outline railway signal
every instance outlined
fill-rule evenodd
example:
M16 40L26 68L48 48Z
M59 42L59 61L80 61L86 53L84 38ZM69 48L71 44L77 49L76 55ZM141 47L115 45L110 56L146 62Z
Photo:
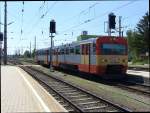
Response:
M0 32L0 41L3 41L3 33Z
M50 22L50 30L49 31L51 35L50 34L51 39L51 43L50 52L50 71L53 71L52 66L52 52L53 54L52 50L53 46L52 48L53 44L53 36L54 38L53 33L56 33L56 24L55 20L52 19Z
M115 29L115 24L116 24L115 20L116 16L115 17L114 13L111 13L107 16L109 16L109 29Z
M56 22L53 20L51 20L50 23L50 33L56 33Z

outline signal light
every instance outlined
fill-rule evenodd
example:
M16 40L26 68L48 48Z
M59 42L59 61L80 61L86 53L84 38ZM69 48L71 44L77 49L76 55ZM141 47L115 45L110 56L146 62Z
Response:
M56 22L53 20L51 20L50 23L50 33L56 33L56 29L55 31L56 27Z
M3 41L3 33L0 32L0 41Z
M109 19L109 28L111 29L115 29L115 24L116 24L115 20L116 16L115 17L114 13L111 13L108 15Z

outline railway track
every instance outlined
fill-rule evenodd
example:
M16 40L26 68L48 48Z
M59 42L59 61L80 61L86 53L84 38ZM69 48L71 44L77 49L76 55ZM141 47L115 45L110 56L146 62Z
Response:
M110 111L114 112L116 111L129 112L132 111L124 107L122 107L107 100L101 98L91 93L90 92L75 86L62 80L58 78L52 77L38 70L33 69L35 68L23 66L18 66L20 67L35 78L38 81L49 91L51 95L53 95L58 102L64 106L67 110L71 112L71 111L82 112L105 112Z
M126 81L121 84L117 84L117 86L123 89L129 90L131 92L137 93L138 94L150 97L150 86L136 83L134 82L128 81Z
M127 90L127 91L135 93L139 95L150 97L150 86L136 83L132 81L127 81L120 83L116 83L115 86L122 89ZM72 90L69 88L63 88L65 89L61 88L59 89L63 90L61 92L62 94L67 91L64 90L67 90L68 92L69 93L69 90L70 91L76 92L76 90ZM78 94L79 93L75 94L71 94L73 93L69 94L69 95L73 95L70 97L69 96L69 100L72 96L72 98L80 98L80 96L76 96L79 95L80 95L80 93ZM91 104L95 104L98 102L96 101L92 102L87 102L87 103ZM14 62L17 64L22 64L19 62ZM40 83L44 85L46 83L44 83L40 81ZM81 94L81 97L83 97L85 96L86 98L86 95L83 95ZM41 77L43 76L43 72L39 71L41 74L42 72L42 76ZM57 83L54 85L57 86ZM85 104L83 103L83 105L87 105ZM46 85L45 85L46 87L48 86ZM55 94L53 95L58 95L56 94ZM58 98L59 99L57 96L56 99ZM54 81L53 84L55 83ZM53 85L52 88L54 87ZM59 84L58 86L60 86ZM35 69L34 70L35 72ZM32 73L31 74L32 76Z
M149 72L150 70L150 68L148 67L128 67L129 70L140 71L144 71Z

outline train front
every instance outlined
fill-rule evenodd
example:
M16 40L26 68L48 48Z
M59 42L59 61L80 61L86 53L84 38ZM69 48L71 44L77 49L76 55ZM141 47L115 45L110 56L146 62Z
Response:
M97 39L96 44L96 51L97 55L96 56L97 72L100 75L102 75L107 78L116 78L114 77L121 78L125 76L127 68L128 64L128 54L127 49L128 51L127 44L127 40L125 38L121 37L105 36L106 37L101 37Z

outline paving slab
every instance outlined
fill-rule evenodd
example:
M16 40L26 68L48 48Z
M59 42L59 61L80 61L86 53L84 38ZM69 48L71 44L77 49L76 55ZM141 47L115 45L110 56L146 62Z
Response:
M9 112L66 112L66 111L51 95L47 93L45 89L41 86L29 75L21 69L17 67L13 66L2 66L1 73L1 111L2 113Z

